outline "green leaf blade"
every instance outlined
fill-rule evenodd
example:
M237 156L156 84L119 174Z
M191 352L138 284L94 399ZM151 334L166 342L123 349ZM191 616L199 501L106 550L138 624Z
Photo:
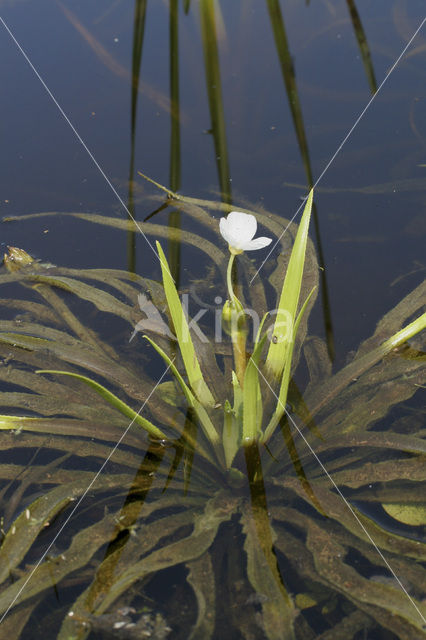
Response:
M260 436L263 408L259 378L259 362L264 343L266 338L266 333L261 340L257 343L252 355L248 362L244 377L243 396L243 442L244 446L250 445Z
M66 371L52 370L38 370L37 373L46 373L58 375L66 375L81 381L91 387L109 403L124 415L145 429L148 433L151 436L158 439L167 439L167 436L157 427L130 407L107 389L92 379L82 375Z
M281 419L285 412L286 408L288 391L291 375L292 358L295 345L295 340L300 323L310 300L315 291L316 287L314 287L309 294L304 303L298 315L294 325L292 340L288 347L288 352L283 371L277 404L273 415L264 433L264 442L268 441L273 434Z
M214 406L215 402L213 397L204 379L190 334L189 328L174 282L172 278L166 258L158 240L156 244L160 261L164 287L167 301L175 332L179 345L185 368L190 385L198 399L203 405Z
M292 341L301 287L304 266L309 225L312 207L313 195L312 189L308 197L293 247L284 282L278 306L278 310L273 332L273 336L266 359L266 371L276 379L281 376L289 351L289 346Z
M194 410L200 422L206 437L216 450L218 453L220 441L219 436L205 408L194 395L180 374L173 362L160 346L155 343L152 339L145 335L145 338L153 347L165 361L181 387L189 406Z

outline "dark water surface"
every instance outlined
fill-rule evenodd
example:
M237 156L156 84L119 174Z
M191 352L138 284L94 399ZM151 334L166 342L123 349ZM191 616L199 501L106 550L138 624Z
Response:
M424 167L425 104L424 85L424 31L421 32L321 181L316 196L318 216L337 352L341 357L373 329L378 318L419 281L420 273L409 275L422 260L423 237ZM132 3L54 3L41 1L4 3L3 17L122 198L126 201L131 149L131 76L133 13ZM217 30L231 201L261 201L266 208L290 219L296 210L304 188L289 188L286 183L307 184L306 176L273 37L267 2L231 2L220 5ZM44 211L91 211L126 216L125 212L5 30L0 43L2 102L2 211L5 215ZM282 7L309 160L313 181L318 177L372 95L346 2L287 3ZM180 124L179 187L182 193L202 197L220 189L209 108L197 3L185 15L179 2L179 66ZM170 185L169 40L169 10L166 2L151 2L147 7L137 102L134 167L163 184ZM125 236L58 219L4 228L2 242L22 246L43 260L70 266L127 266ZM420 22L424 8L422 1L356 3L371 56L370 72L379 84ZM137 238L137 272L153 271L155 261L142 238ZM137 219L149 214L139 196L135 211ZM356 193L359 187L371 187L371 194ZM337 188L338 193L321 193L321 188ZM136 189L146 188L136 174Z
M0 15L78 133L80 141L6 29L0 24L1 145L0 218L45 212L97 213L125 220L129 212L141 222L160 206L147 197L157 190L136 173L140 171L178 193L252 208L260 207L291 220L307 190L321 176L315 194L316 212L310 231L320 266L320 292L309 321L309 334L326 337L334 371L339 370L362 341L371 335L382 316L424 281L424 261L426 162L426 26L421 30L325 173L325 168L425 16L425 0L310 0L161 1L93 0L89 2L0 1ZM42 262L63 267L129 269L143 276L160 280L159 262L143 236L69 217L54 216L2 223L1 247L18 246ZM377 625L362 621L346 634L336 627L355 605L338 602L335 615L328 600L322 609L305 607L305 626L297 629L297 638L343 638L388 640L423 637L419 627L391 626L387 617L379 617ZM137 606L159 610L173 629L170 637L188 638L196 617L193 595L185 580L186 570L182 564L165 578L155 577ZM66 585L38 602L28 625L7 638L41 637L40 625L47 624L49 638L57 638L63 617L96 571L98 561L91 559L81 580L68 575ZM398 433L410 435L421 431L422 401L407 394L406 402L389 414L382 407L375 434L395 426ZM97 314L82 305L83 312L104 339L123 351L135 367L138 355L127 343L129 336L119 321ZM197 249L182 243L178 273L180 286L187 291L194 280L206 278L207 262ZM270 638L291 637L237 625L230 605L224 615L234 630L230 636L217 609L216 636L200 629L195 637ZM214 573L219 583L227 564L238 562L217 550L229 537L242 538L240 525L233 519L221 525L215 547L224 565ZM99 505L91 497L83 516L95 522L108 510L120 510L122 496L116 495L109 506L107 487ZM223 249L221 237L182 213L172 224L198 233ZM385 529L396 533L389 516L368 502L362 493L353 500L361 512L376 518ZM31 465L31 456L18 446L13 461L10 448L1 452L2 464ZM310 592L311 575L307 572L287 582L292 595ZM19 569L27 571L51 540L56 529L39 536L36 550ZM89 637L133 638L107 622ZM78 452L65 465L93 472L100 467L95 457L84 463ZM143 371L153 378L165 368L144 354ZM211 306L224 288L201 289L202 301ZM149 222L166 225L171 222L169 208L156 212ZM417 525L413 535L401 525L400 535L421 540L424 533ZM244 613L248 596L243 588L234 605ZM356 548L347 560L356 568L363 556ZM266 250L250 256L258 269L267 254ZM276 552L284 573L288 569L284 548ZM404 563L396 553L396 569L404 584ZM31 500L30 490L14 512L16 517ZM73 539L65 535L56 542L60 553ZM302 366L297 379L303 390L308 376ZM372 558L363 576L377 575ZM152 631L152 637L166 637L167 631ZM364 616L374 619L375 604ZM7 297L21 295L9 286ZM420 601L422 596L413 587L410 593ZM300 545L307 541L296 527ZM224 586L221 599L231 599ZM44 463L50 462L47 445ZM1 413L14 413L8 405ZM11 583L23 574L12 574Z

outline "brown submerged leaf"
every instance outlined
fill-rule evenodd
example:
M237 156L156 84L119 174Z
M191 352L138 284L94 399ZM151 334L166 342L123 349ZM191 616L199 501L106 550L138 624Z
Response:
M132 429L92 488L95 499L81 509L84 525L73 519L63 556L44 560L16 603L9 620L17 620L15 636L18 640L29 616L54 583L60 591L72 583L75 594L66 606L76 614L64 618L58 639L85 638L91 625L120 603L145 602L145 589L155 575L179 565L189 570L188 580L198 612L191 636L193 640L215 637L223 604L219 598L241 593L240 605L228 602L229 630L250 638L258 632L269 639L313 640L318 637L310 621L320 615L328 629L319 636L324 640L346 640L362 633L392 632L403 638L423 637L418 614L394 578L390 578L385 563L290 424L299 473L295 475L280 433L263 453L265 497L262 514L256 513L244 494L243 482L236 483L192 451L183 449L179 437L186 428L195 442L197 426L168 380L149 401L149 417L176 436L169 444L150 442ZM30 573L35 552L45 549L46 522L59 522L82 492L108 455L126 427L121 415L77 381L36 375L37 368L59 369L92 375L134 407L143 404L153 387L145 362L136 361L134 351L122 354L135 327L144 317L137 303L140 295L155 306L164 320L165 296L160 283L114 269L67 269L30 261L14 273L0 274L0 284L21 284L25 297L0 301L9 319L0 321L0 379L5 385L2 413L15 412L17 417L0 416L0 452L6 457L17 447L26 462L0 465L0 498L9 504L0 559L1 576L0 611L5 611ZM374 335L363 343L352 362L333 375L326 345L318 337L307 338L308 312L301 327L294 364L299 360L302 343L311 381L303 396L293 384L294 413L301 422L315 420L315 427L303 432L381 550L419 608L423 597L425 545L401 529L406 517L391 530L365 513L384 507L395 518L398 509L418 513L423 501L425 439L419 422L399 428L395 416L384 431L381 424L392 406L408 401L425 381L420 337L384 358L379 346L417 313L423 303L425 290L421 285L380 321ZM211 258L215 266L197 288L208 296L224 272L224 251L217 246L218 218L230 209L221 203L179 196L179 211L213 234L214 243L191 233L144 222L144 233L192 244ZM230 376L228 351L193 339L204 375L222 405L228 394L229 382L222 372L222 356L226 373ZM121 323L125 337L122 347L105 343L74 310L79 299L101 316ZM246 285L255 274L254 264L245 256L238 285L252 307L263 313L267 306L264 284L257 277L249 289ZM281 253L268 275L271 287L279 293L295 229L291 228L281 239ZM306 294L318 281L318 267L313 244L309 241L303 290ZM135 227L126 221L76 212L75 217L125 230ZM283 219L261 210L257 215L262 225L278 238L283 229ZM174 356L174 341L162 334L157 342L170 357ZM164 459L164 464L151 466L146 452ZM55 453L53 462L44 466L37 456ZM292 596L286 594L280 574L284 565L283 580L291 585ZM234 534L238 530L239 548L234 550ZM176 208L176 201L169 199L165 207ZM10 572L17 582L7 584ZM152 203L165 198L153 196Z

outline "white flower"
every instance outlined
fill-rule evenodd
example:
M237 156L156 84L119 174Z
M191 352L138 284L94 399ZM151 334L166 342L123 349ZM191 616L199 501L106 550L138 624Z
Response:
M261 249L267 246L272 242L272 238L261 237L253 239L256 233L257 227L257 221L254 215L236 211L231 211L226 218L220 218L220 232L224 239L228 242L231 253L238 254L248 250L256 250Z

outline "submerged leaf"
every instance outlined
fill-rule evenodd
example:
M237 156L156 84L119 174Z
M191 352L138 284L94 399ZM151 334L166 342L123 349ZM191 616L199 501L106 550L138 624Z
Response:
M262 619L264 630L268 640L294 640L294 621L296 614L294 605L285 590L279 574L275 556L272 548L268 551L264 550L264 541L259 540L259 528L249 510L242 514L242 522L246 539L244 546L247 556L247 569L248 577L256 593L261 597L263 618Z
M407 525L416 526L426 525L426 504L394 503L382 503L383 509L393 518Z
M196 516L193 531L187 536L177 541L162 546L146 556L138 562L134 563L117 576L115 582L110 591L101 602L97 602L95 614L99 614L106 610L111 604L135 582L163 569L191 561L198 558L210 548L215 538L220 524L229 519L237 504L237 500L231 501L225 499L219 494L212 499L207 501L203 512Z
M315 565L319 573L323 576L340 591L366 611L371 611L381 623L393 631L399 631L399 637L406 639L423 635L423 625L422 614L426 616L426 608L420 602L408 597L398 585L390 586L371 581L361 575L344 561L345 555L343 547L319 526L311 523L308 535L307 545L313 554Z
M193 629L188 640L208 640L212 637L215 625L216 605L216 596L215 581L211 558L209 553L205 553L197 559L187 563L189 570L189 574L187 580L192 587L197 600L198 611L197 612L197 619Z

